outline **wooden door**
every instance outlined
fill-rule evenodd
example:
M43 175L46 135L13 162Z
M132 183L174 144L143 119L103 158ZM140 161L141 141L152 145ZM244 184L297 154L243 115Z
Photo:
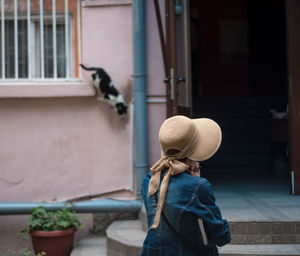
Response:
M287 16L287 45L288 67L289 99L289 111L290 133L290 160L292 193L298 195L300 194L300 159L299 155L300 149L300 71L300 46L300 0L286 0Z
M189 0L166 0L166 48L167 72L166 70L167 77L166 82L167 84L168 108L167 112L169 116L180 114L191 117L192 113L191 84L190 44L189 25Z

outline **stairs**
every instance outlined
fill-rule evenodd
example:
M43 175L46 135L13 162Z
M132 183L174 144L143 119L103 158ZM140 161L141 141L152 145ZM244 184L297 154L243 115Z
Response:
M232 237L232 241L229 245L219 248L220 255L227 256L281 256L300 256L300 221L294 222L230 222ZM146 234L141 221L138 220L134 221L115 221L107 230L107 256L136 256L140 255L142 244Z
M223 247L219 248L220 256L299 256L300 254L300 221L294 222L230 222L232 237L232 243ZM106 238L102 236L90 236L83 239L74 249L71 256L139 256L146 233L143 227L143 222L139 220L126 220L124 221L116 221L110 225L106 232Z
M289 190L288 181L276 178L269 177L268 182L266 177L256 177L245 176L243 179L221 178L212 182L216 194L217 202L221 209L223 216L229 221L231 229L232 241L229 245L219 248L220 256L300 256L300 197L290 195ZM141 220L130 220L116 221L111 224L106 231L106 237L91 236L83 239L73 251L71 256L81 256L85 255L94 256L136 256L140 255L143 242L146 235L146 221L145 210L141 211Z
M218 204L224 217L229 221L231 229L232 240L231 244L219 248L220 256L300 256L300 197L290 195L288 180L274 177L253 175L255 176L248 176L244 175L243 178L235 178L223 176L212 181L213 186ZM143 242L146 235L146 221L145 210L141 211L141 220L130 220L116 221L111 224L106 231L106 237L91 236L84 239L73 250L71 256L136 256L140 254Z
M253 175L251 176L244 175L243 178L221 177L212 182L217 200L217 204L220 206L223 216L229 221L231 229L232 241L229 245L219 248L220 255L227 256L300 256L300 197L290 195L288 181L274 177ZM115 221L107 230L107 256L134 256L139 255L146 233L146 221L145 212L143 209L141 215L141 220L127 221Z

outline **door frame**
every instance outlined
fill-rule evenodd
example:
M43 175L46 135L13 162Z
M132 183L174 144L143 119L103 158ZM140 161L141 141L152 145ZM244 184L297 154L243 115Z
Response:
M286 35L287 43L287 55L289 104L289 150L291 177L291 192L296 195L300 195L300 157L297 156L297 152L300 152L300 74L298 71L300 68L300 48L298 47L300 44L300 37L296 36L300 34L300 0L286 0L286 24L287 31ZM185 111L178 106L178 95L177 86L178 82L177 71L177 61L176 26L176 11L175 13L176 4L175 0L165 0L165 10L166 22L165 26L166 30L165 37L164 36L159 7L159 0L154 0L156 15L160 37L161 47L164 62L165 76L164 82L166 83L167 97L167 115L168 117L179 114ZM191 117L192 111L192 107L191 96L190 98L190 107L185 114ZM189 69L188 78L191 85L191 81L190 70ZM191 95L191 86L189 86L190 94ZM187 18L189 21L189 16Z
M289 155L290 159L291 181L291 192L296 195L300 195L300 157L297 155L300 150L300 107L300 75L299 71L300 67L300 47L299 49L300 41L299 35L300 33L300 1L296 0L286 0L286 8L287 30L287 52L288 74L288 90L289 112Z
M160 39L162 53L163 57L165 78L164 81L166 85L167 99L167 115L168 117L180 114L192 117L191 74L191 68L190 60L191 56L189 48L189 15L188 0L181 0L181 5L176 5L176 0L164 0L165 4L165 37L163 32L163 28L158 0L154 0L154 4ZM184 53L186 58L185 61L185 77L181 78L178 75L178 61L177 57L178 51L178 47L177 40L178 40L176 28L179 17L183 19L184 33L183 37L184 39ZM186 89L185 91L186 97L185 96L186 106L180 106L178 96L178 86L184 85Z

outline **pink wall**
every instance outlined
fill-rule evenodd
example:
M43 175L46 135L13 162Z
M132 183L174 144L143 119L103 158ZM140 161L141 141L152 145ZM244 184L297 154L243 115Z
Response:
M106 193L104 197L131 199L135 198L135 193L126 190L130 185L130 121L130 116L125 123L114 110L110 109L106 103L98 101L93 97L74 97L30 98L6 98L0 100L0 201L41 201L62 200L90 194L99 194ZM122 92L130 105L132 98L132 14L131 5L117 5L101 6L101 0L99 5L89 6L82 8L82 57L83 63L89 66L100 66L107 70L114 82L116 87ZM26 226L26 216L0 216L0 256L8 249L22 248L30 242L16 242L16 233ZM91 217L87 222L85 230L77 232L77 240L89 231L91 224ZM83 72L83 80L88 87L91 80L89 72Z
M93 98L63 98L59 99L36 99L0 100L0 110L1 158L1 201L41 201L55 198L59 200L82 196L89 194L102 193L128 187L129 183L129 125L124 130L122 122L117 114L103 103L97 101ZM117 155L119 161L112 161Z
M55 199L59 200L98 193L105 193L116 190L125 189L130 185L129 164L129 132L130 128L128 120L124 122L116 112L108 107L107 103L98 101L93 97L74 97L72 98L2 99L0 103L0 125L1 143L0 154L1 166L0 185L2 189L0 200L7 201L38 201ZM115 86L126 95L130 102L132 87L130 80L132 72L132 37L131 6L126 6L98 7L82 8L82 52L84 64L103 67L107 70L115 82ZM84 72L84 80L88 87L91 79L90 74Z
M53 94L49 91L50 95L33 92L34 98L30 98L26 92L26 99L19 93L15 95L19 98L3 98L0 102L0 201L41 201L62 200L90 194L100 194L105 193L104 197L109 197L131 199L135 198L135 193L126 190L130 185L130 119L124 124L120 117L103 102L98 101L93 97L67 97L59 92ZM82 62L88 66L95 66L104 68L110 75L115 85L124 95L130 106L133 94L133 86L131 76L133 72L132 25L132 14L131 1L98 1L84 1L82 11ZM159 128L166 116L166 104L163 66L155 14L152 1L145 1L147 13L147 27L146 31L147 49L147 82L149 161L151 165L159 159L160 151L157 136ZM31 242L16 242L16 233L25 227L27 216L0 216L0 256L8 249L19 249ZM88 233L91 223L91 216L86 222L86 229L77 232L77 240ZM82 71L84 85L90 86L91 78L89 72ZM162 11L164 1L160 1Z

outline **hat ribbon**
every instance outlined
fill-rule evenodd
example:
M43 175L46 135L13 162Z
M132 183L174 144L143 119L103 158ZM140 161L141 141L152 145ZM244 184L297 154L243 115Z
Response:
M155 228L159 225L160 217L165 199L166 194L170 178L170 176L176 175L185 171L188 167L189 166L185 164L173 158L174 157L163 156L150 170L152 174L149 184L148 196L150 196L154 194L158 189L160 182L160 178L162 169L164 168L168 168L162 182L160 191L157 204L157 207L153 224L150 228Z
M177 154L172 156L168 156L165 154L162 155L160 159L150 170L152 174L150 181L149 180L148 196L150 196L157 192L160 184L160 178L162 169L167 168L165 175L162 182L158 199L156 211L154 220L153 224L150 228L155 228L159 225L160 218L169 182L171 176L179 174L183 172L188 169L188 165L187 165L177 159L182 159L191 155L195 151L199 144L199 135L195 128L195 131L189 143Z

